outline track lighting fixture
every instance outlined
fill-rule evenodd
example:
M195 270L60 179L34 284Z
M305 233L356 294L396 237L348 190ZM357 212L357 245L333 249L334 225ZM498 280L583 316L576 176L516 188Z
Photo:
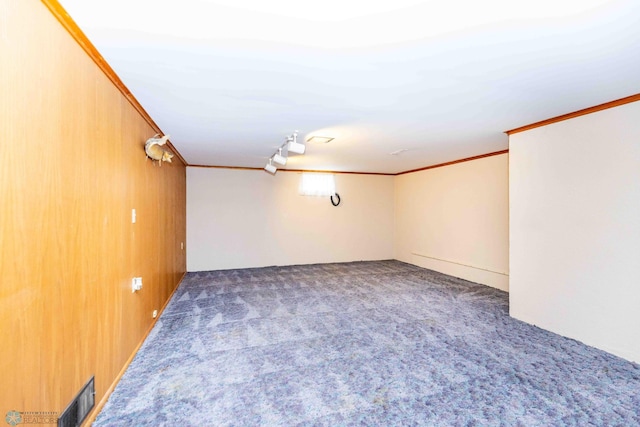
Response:
M272 160L270 157L269 162L265 167L264 169L268 172L272 174L275 174L277 170L277 167L272 164Z
M299 154L304 154L306 147L302 144L297 142L297 132L294 132L294 134L288 138L288 146L287 144L288 151Z
M286 165L287 161L287 157L283 156L282 153L282 147L278 149L278 153L274 154L273 159L274 162L279 164L282 165Z
M273 164L274 162L282 166L286 165L288 159L287 157L289 153L304 154L306 148L304 144L297 142L297 137L298 131L295 131L292 135L288 136L285 141L269 159L269 162L264 169L271 174L275 174L278 167ZM283 150L287 152L283 155Z

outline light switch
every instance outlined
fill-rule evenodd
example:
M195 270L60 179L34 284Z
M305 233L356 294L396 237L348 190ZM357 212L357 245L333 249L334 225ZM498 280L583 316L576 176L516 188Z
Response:
M132 223L136 223L136 210L134 209L132 209L131 216L131 221Z
M142 289L142 277L134 277L132 280L132 292L134 293Z

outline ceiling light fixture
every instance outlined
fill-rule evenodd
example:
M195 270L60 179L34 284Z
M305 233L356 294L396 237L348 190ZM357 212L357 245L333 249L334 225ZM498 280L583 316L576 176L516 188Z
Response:
M297 132L296 130L287 140L288 142L287 147L287 151L299 154L304 154L306 148L304 144L300 143L297 142Z
M276 174L277 168L273 163L274 162L280 165L286 165L288 159L287 157L289 153L304 154L306 148L304 144L297 142L297 135L298 131L296 130L291 136L286 137L285 141L269 159L269 163L265 166L264 170L272 174ZM283 150L286 150L286 154L283 154Z
M277 167L272 164L272 160L270 157L269 162L265 167L264 170L272 174L275 174L277 170Z
M274 162L279 164L282 165L286 165L287 161L287 157L283 156L282 153L282 148L281 146L278 150L278 153L274 154L273 159Z

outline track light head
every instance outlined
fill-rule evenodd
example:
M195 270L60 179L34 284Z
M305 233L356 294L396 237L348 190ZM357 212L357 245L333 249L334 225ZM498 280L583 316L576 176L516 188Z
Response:
M285 141L271 157L270 157L268 162L264 168L265 171L273 175L277 172L277 167L274 162L282 166L286 165L288 158L287 158L289 153L304 154L305 150L305 145L297 142L297 136L298 132L297 130L285 139ZM287 150L285 154L283 156L283 150Z
M282 165L286 165L287 161L287 157L283 156L282 153L282 147L280 147L278 153L274 154L274 155L272 158L274 162L279 164Z
M269 162L264 168L268 173L275 174L277 170L277 167L272 164L272 160L270 157Z
M293 142L289 142L288 147L288 151L291 152L298 154L304 154L306 148L303 144L295 142L291 141Z
M286 140L288 141L287 148L289 152L292 152L298 154L304 154L306 148L304 144L298 143L297 142L297 132L294 132L292 136L291 136Z

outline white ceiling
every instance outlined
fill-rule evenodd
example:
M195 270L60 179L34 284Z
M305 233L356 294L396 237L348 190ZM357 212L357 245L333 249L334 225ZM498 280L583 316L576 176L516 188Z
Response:
M330 144L307 143L307 154L290 157L287 168L393 173L506 149L507 130L640 92L640 0L324 0L320 1L254 0L59 0L142 105L190 164L262 167L287 135L298 129L305 140L312 135L335 137ZM401 149L409 150L396 155L388 154Z

